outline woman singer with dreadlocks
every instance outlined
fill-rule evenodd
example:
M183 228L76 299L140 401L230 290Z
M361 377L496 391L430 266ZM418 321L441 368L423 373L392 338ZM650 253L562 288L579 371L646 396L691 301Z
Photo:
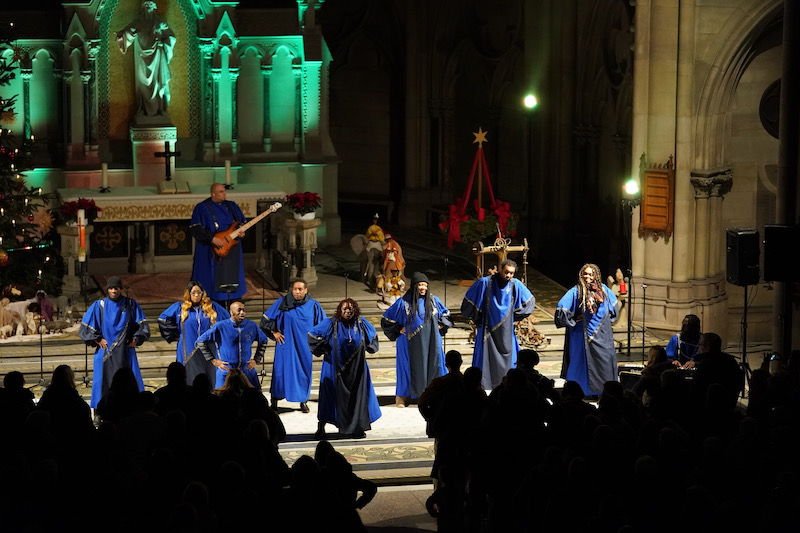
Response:
M619 380L612 326L618 317L619 303L613 292L602 283L602 277L599 267L594 264L585 264L579 271L577 284L566 292L559 302L555 314L555 326L567 328L564 344L561 377L579 383L587 397L599 396L605 382Z

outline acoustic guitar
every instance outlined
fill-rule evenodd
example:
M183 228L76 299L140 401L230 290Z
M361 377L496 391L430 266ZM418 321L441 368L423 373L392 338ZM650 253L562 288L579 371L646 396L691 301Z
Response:
M225 241L221 246L214 246L213 249L216 256L221 257L227 256L230 252L239 242L238 238L251 227L270 214L275 212L283 206L280 202L275 202L269 208L241 226L236 221L232 223L230 227L215 234L214 237Z

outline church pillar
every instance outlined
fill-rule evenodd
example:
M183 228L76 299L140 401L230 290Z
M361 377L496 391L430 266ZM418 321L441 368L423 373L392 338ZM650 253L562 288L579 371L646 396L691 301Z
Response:
M302 128L306 155L314 159L319 159L322 155L320 140L320 91L321 61L305 61L302 73L302 92L305 96L302 109Z
M70 90L72 75L72 71L64 71L62 74L62 112L61 116L63 117L63 137L65 146L68 151L72 141L71 128L72 116Z
M30 107L30 81L32 77L32 69L20 69L21 75L23 82L23 111L24 115L23 122L23 135L25 139L29 139L31 134Z
M720 247L722 242L722 200L724 196L732 187L732 174L729 168L709 170L695 170L691 172L691 183L695 191L695 214L694 235L695 243L694 266L694 279L705 279L719 275L723 270L721 265L722 251Z
M302 117L303 113L302 112L304 105L302 90L302 69L301 65L292 64L292 68L295 84L295 106L294 141L294 150L299 153L302 153L303 132Z
M97 125L98 121L97 66L97 57L100 49L99 40L93 40L88 43L89 77L88 97L89 131L88 135L91 155L94 160L99 163L99 145Z
M271 152L272 145L271 136L270 111L270 86L272 71L272 64L267 65L261 65L261 71L263 79L263 150L268 153Z
M229 71L229 75L231 82L231 152L234 154L238 153L238 80L240 72L239 68L231 68Z
M204 42L200 45L201 57L201 89L202 93L201 136L201 140L205 160L213 159L214 125L214 99L215 93L212 72L212 57L215 47L214 43L208 42Z
M215 157L219 155L220 149L220 141L219 90L219 84L221 76L221 69L217 68L212 68L211 70L213 101L213 139L214 153Z
M81 71L80 77L83 90L83 122L84 126L83 130L84 136L84 153L89 154L91 150L91 132L92 126L91 124L92 116L91 112L90 81L92 77L90 71Z

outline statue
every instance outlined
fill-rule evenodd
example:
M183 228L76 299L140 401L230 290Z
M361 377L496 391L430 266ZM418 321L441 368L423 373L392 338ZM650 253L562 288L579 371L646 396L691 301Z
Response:
M169 68L176 39L174 34L167 24L156 12L157 6L153 0L147 0L142 3L140 15L126 27L116 33L116 39L122 54L126 53L129 47L134 43L134 55L137 108L137 117L168 117L167 111L170 98L169 84L171 76Z

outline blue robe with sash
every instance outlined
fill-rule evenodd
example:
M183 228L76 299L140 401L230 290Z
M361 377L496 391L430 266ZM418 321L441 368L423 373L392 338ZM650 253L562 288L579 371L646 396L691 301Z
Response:
M248 364L252 357L256 363L261 363L267 346L268 339L255 323L246 319L237 324L232 318L216 323L198 337L196 347L200 349L207 360L217 358L227 363L230 368L239 368L255 388L260 389L260 384L257 370L248 368ZM215 388L221 388L229 371L215 367L216 373ZM254 342L258 342L255 354L251 351ZM218 354L214 357L213 346L217 348Z
M129 346L131 340L135 339L138 347L150 338L150 331L143 311L137 302L121 295L116 301L107 297L92 303L84 315L78 335L87 345L96 347L93 359L93 379L90 406L95 409L103 395L107 392L116 371L124 367L131 368L141 391L145 390L135 348ZM103 350L98 343L104 338L109 347Z
M195 249L191 279L199 282L213 300L226 301L242 298L246 291L243 250L241 244L237 244L226 257L219 257L214 253L212 239L216 233L226 230L236 221L241 225L245 222L245 218L237 203L227 200L216 204L210 197L195 206L192 215L190 230L195 239Z
M327 318L308 333L308 340L314 355L324 356L320 379L318 419L322 422L330 423L336 425L340 433L351 434L371 429L371 423L380 418L381 412L376 394L372 385L370 373L366 358L366 353L376 353L379 347L379 343L376 330L366 319L360 317L353 325L348 326L337 320Z
M465 318L472 319L476 326L475 343L472 362L472 366L482 369L482 387L487 390L493 389L501 383L508 370L516 366L519 347L514 328L514 324L530 315L535 310L535 298L531 291L520 281L514 278L507 282L496 275L479 278L468 290L462 302L461 311Z
M442 335L440 328L446 329L453 326L449 317L450 313L438 297L431 295L432 305L430 316L426 319L426 297L418 297L416 312L412 314L411 299L415 290L411 289L401 298L397 299L383 315L381 323L383 331L390 340L396 340L396 396L418 399L433 379L446 373Z
M284 335L284 343L276 344L270 388L271 397L275 399L285 399L292 402L308 402L311 390L312 366L312 354L308 342L308 332L326 318L324 310L319 302L307 296L301 301L296 301L290 293L272 304L262 317L260 327L268 336L274 340L273 332L278 331Z
M619 303L613 292L606 285L601 285L605 295L604 301L599 304L596 312L581 309L577 285L573 287L562 297L557 306L555 317L555 326L568 328L565 337L561 377L567 380L575 381L580 384L586 396L599 396L606 381L619 381L612 325L618 317Z
M176 353L176 360L186 367L187 384L191 385L198 374L204 373L208 375L211 383L215 381L216 370L196 347L196 342L199 336L211 327L211 320L199 304L189 308L185 321L181 319L183 301L178 301L169 306L158 318L158 324L161 335L168 343L177 340ZM216 302L211 303L217 315L216 321L222 321L230 318L228 311ZM212 353L216 356L215 346Z

